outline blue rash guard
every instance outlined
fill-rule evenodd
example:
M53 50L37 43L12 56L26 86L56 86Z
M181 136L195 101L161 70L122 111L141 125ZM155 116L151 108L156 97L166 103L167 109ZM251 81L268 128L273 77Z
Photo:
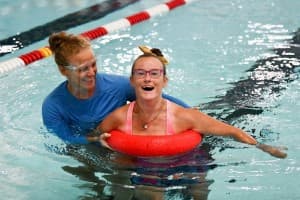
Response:
M42 107L42 115L44 124L49 131L55 134L67 143L78 144L84 144L88 143L86 135L98 126L101 121L111 112L117 108L126 104L126 102L135 100L135 93L127 77L117 75L103 74L96 74L96 90L92 97L88 99L79 99L73 96L67 89L67 81L63 82L48 95L44 101ZM184 102L164 94L163 97L185 107L190 107L184 103Z

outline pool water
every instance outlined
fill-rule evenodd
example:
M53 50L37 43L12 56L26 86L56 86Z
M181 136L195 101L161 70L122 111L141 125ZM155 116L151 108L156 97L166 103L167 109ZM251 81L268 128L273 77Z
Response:
M282 1L278 0L219 0L213 1L199 0L176 9L166 14L134 26L92 41L98 60L98 70L107 73L114 73L129 76L132 61L139 53L137 46L142 44L160 48L170 60L168 68L169 83L165 92L183 100L192 106L199 106L202 111L245 130L262 142L276 146L284 146L288 148L286 159L277 159L257 149L230 139L209 137L205 139L203 145L186 155L170 158L152 159L132 158L94 146L67 146L54 136L48 133L42 125L41 112L41 104L46 95L63 80L56 67L52 57L35 62L25 68L21 68L0 76L0 163L1 199L60 199L63 195L65 199L207 199L262 199L266 200L281 199L300 199L298 189L300 174L300 137L298 136L300 128L300 83L299 79L300 65L299 45L291 41L300 26L299 1L295 0ZM99 2L96 1L74 1L74 5L67 1L31 1L2 1L0 16L0 34L2 39L75 11ZM69 32L80 33L102 25L164 2L160 0L140 1L92 22L72 28ZM0 57L0 62L47 45L47 38L13 53Z

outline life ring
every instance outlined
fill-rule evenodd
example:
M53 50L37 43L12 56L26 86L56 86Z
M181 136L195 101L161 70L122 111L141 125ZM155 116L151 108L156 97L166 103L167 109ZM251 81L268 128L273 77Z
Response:
M141 135L134 135L125 133L117 130L110 131L111 137L107 138L107 142L111 148L117 151L128 155L135 156L145 157L166 156L170 156L177 155L189 152L202 142L202 135L196 131L190 130L178 134L168 135L161 135L157 136L151 135L147 136Z

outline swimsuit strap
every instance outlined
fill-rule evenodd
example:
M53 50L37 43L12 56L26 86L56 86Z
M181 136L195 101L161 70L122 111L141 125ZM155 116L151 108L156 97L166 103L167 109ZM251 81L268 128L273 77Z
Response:
M130 103L128 109L127 113L126 128L126 133L131 134L132 134L132 122L133 110L135 103L135 101L134 101Z
M167 109L166 118L166 129L167 135L170 135L175 134L172 124L172 119L173 119L171 114L170 112L170 108L169 110L170 106L170 101L168 100L166 100L167 104L166 103L167 108L165 109Z
M166 118L166 134L169 135L175 134L172 124L172 115L171 115L169 107L170 107L170 103L167 99L166 102L167 102L166 107L167 105L166 111L167 109ZM130 134L134 134L132 132L132 122L133 110L135 103L135 101L134 101L129 104L129 105L127 113L126 128L126 133Z

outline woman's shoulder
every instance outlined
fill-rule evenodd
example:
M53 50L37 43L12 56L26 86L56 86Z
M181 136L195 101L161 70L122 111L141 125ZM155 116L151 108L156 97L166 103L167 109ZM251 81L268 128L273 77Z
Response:
M178 113L185 112L189 112L190 108L186 108L171 101L167 100L166 100L168 104L168 109L170 109L170 111L176 113L176 114Z
M57 102L62 100L67 99L68 94L69 94L66 88L67 88L66 85L67 84L65 80L64 82L61 83L53 90L46 96L43 102L45 104Z
M169 101L169 108L171 113L174 117L173 118L178 121L191 122L201 113L198 109L192 108L186 108L179 105L175 103Z
M104 119L100 125L100 129L105 132L110 131L116 129L122 130L122 128L126 122L126 119L128 107L129 105L127 104L125 105L120 107L116 109L112 112Z

